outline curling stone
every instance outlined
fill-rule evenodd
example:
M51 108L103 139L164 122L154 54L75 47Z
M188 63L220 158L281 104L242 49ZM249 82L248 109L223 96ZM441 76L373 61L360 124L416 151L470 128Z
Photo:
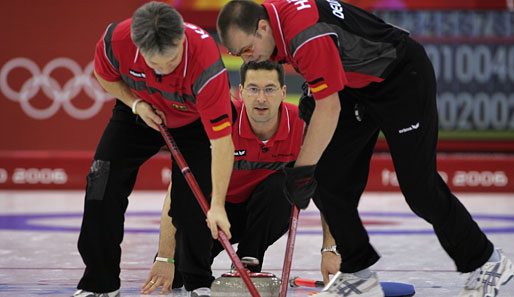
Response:
M214 280L211 286L211 297L252 297L246 285L240 275L236 270L231 272L225 273L220 277ZM248 272L250 277L261 297L275 297L279 296L281 282L274 274L265 272Z

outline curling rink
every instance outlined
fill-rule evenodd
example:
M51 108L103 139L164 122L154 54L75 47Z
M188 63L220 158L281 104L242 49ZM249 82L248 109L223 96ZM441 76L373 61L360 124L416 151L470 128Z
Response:
M70 296L75 292L77 283L83 272L84 266L76 248L83 207L83 191L8 191L0 191L0 296ZM457 296L466 279L466 275L455 272L453 263L440 246L429 225L412 213L399 193L366 193L363 197L359 208L364 222L370 234L372 243L382 256L381 260L371 268L378 272L380 281L409 283L414 285L418 297L442 297ZM121 277L122 283L121 296L139 296L140 289L147 276L157 248L160 211L165 191L136 191L131 195L125 223L125 235L122 247ZM502 248L507 256L514 260L514 194L456 194L468 209L496 247ZM319 270L322 239L319 214L312 202L308 209L301 212L292 267L291 276L317 280L322 280ZM268 250L262 270L272 272L280 278L287 236L284 236ZM217 257L212 269L216 277L229 270L231 262L225 253ZM298 287L289 289L287 296L310 296L316 289ZM514 297L514 279L500 289L499 297ZM184 290L174 290L173 296L188 296Z

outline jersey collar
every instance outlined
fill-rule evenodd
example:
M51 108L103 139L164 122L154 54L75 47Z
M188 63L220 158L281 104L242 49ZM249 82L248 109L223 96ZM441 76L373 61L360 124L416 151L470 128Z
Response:
M272 3L262 3L267 12L272 29L276 46L276 51L271 55L270 59L276 62L288 62L288 55L286 43L282 30L281 21L279 17L278 12L276 6Z

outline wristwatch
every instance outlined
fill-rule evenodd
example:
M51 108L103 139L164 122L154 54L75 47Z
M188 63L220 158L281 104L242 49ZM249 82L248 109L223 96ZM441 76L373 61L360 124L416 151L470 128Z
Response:
M332 252L338 256L341 257L340 253L337 250L337 246L328 246L326 247L321 249L321 253L328 252Z

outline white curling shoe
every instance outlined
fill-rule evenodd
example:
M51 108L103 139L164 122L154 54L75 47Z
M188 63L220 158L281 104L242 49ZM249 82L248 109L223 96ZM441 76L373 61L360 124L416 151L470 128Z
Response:
M96 293L83 290L78 290L77 293L76 291L72 297L120 297L120 291L119 289L117 290L112 292L106 293Z
M209 297L211 296L211 292L210 288L204 287L200 288L198 288L192 291L188 292L188 296L193 297Z
M467 281L464 288L457 297L493 297L497 296L500 286L505 284L514 276L514 270L513 263L507 258L505 256L501 250L497 250L500 255L500 261L496 262L487 262L481 267L472 272Z
M384 297L384 293L375 272L369 279L362 279L351 273L346 273L338 272L331 280L327 286L319 293L314 295L317 297L333 297L337 296L354 297Z

